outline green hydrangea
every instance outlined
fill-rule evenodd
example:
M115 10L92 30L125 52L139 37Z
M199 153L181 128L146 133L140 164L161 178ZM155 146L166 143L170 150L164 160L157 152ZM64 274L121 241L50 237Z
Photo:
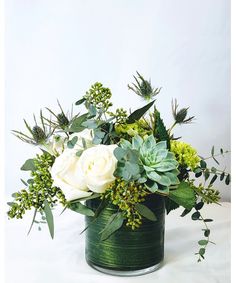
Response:
M200 159L198 155L196 150L190 145L184 142L180 141L172 140L171 143L171 152L173 152L176 158L180 165L191 169L192 170L193 170L199 165Z
M142 137L147 137L151 132L149 124L143 119L140 119L134 123L126 124L118 124L115 126L115 130L117 134L123 136L124 138L127 137L133 137L137 135L141 136Z

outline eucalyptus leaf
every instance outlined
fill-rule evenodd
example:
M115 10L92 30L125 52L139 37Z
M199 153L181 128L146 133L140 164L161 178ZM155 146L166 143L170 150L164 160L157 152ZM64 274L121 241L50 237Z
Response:
M102 232L101 236L101 240L103 241L107 239L116 231L122 227L124 221L124 217L122 213L120 212L113 214L108 221L107 225L105 227Z
M135 207L140 214L146 218L152 221L156 221L157 219L155 214L146 206L140 203L137 203L135 206Z
M47 201L46 199L44 202L44 210L46 218L46 219L48 226L50 234L53 240L54 236L54 224L53 215L50 207L48 202Z
M20 169L24 171L35 171L36 169L35 162L34 164L34 159L29 159L25 161L25 162Z
M68 206L68 208L78 213L88 216L93 216L95 215L94 211L86 206L79 202L74 202L76 203L70 203Z

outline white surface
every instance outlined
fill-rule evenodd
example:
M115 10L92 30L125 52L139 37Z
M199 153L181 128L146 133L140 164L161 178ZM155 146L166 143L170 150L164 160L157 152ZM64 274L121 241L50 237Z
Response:
M25 160L34 154L33 148L23 144L9 133L11 129L24 129L23 118L33 121L32 112L39 113L39 109L45 106L56 107L56 97L68 109L93 83L99 81L110 87L114 95L113 100L116 107L136 108L141 105L141 100L127 89L127 84L133 80L132 76L137 69L147 78L151 77L154 85L163 87L157 104L167 125L170 126L172 122L170 102L172 98L177 98L181 106L190 106L190 114L197 118L194 124L178 128L176 134L197 148L200 155L208 156L212 145L226 149L230 148L230 0L148 0L72 0L68 1L56 0L9 0L5 2L6 18L6 167L6 183L9 194L19 189L22 173L18 170ZM223 184L219 184L225 200L230 200L230 193ZM228 157L222 164L222 168L231 166Z
M50 238L46 227L39 233L35 227L29 237L26 236L27 229L30 221L12 221L8 221L6 227L6 283L74 283L111 283L128 283L138 282L143 283L160 282L171 283L175 282L188 283L225 283L230 282L230 203L222 203L221 207L214 205L208 206L202 209L203 216L209 218L213 218L215 221L209 224L211 231L211 239L217 245L210 245L207 250L206 256L206 260L197 264L195 253L198 247L197 241L202 238L202 223L190 220L188 215L184 218L179 217L182 210L176 210L166 217L165 257L164 266L156 272L139 277L127 278L114 277L100 273L94 270L87 265L84 258L84 235L80 236L79 232L84 228L83 217L73 212L67 211L59 217L55 217L56 234L53 242Z

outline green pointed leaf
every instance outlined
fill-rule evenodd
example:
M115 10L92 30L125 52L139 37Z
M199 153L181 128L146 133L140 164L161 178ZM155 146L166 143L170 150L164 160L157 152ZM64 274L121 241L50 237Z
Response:
M231 178L230 174L228 174L225 180L225 184L228 185L230 184Z
M141 118L152 106L155 102L155 100L153 100L153 101L149 103L143 107L139 109L138 109L132 113L130 115L127 120L128 125L129 124L133 123Z
M135 206L135 207L140 214L144 217L152 221L156 221L157 219L154 213L146 206L140 203L137 203Z
M187 182L181 182L177 188L178 189L172 190L169 193L169 198L176 202L178 204L189 210L191 210L194 205L195 205L195 201L196 199L194 191L191 187Z
M79 202L74 202L76 203L70 203L68 206L68 208L78 213L88 216L93 216L95 215L94 211L86 206Z
M107 225L105 227L102 232L101 236L101 240L103 241L107 239L116 231L122 227L124 220L123 214L120 212L113 214L108 221Z
M35 162L34 164L34 159L29 159L25 161L25 162L20 169L24 171L35 171L36 169Z
M50 207L48 202L47 201L46 199L44 202L44 210L46 218L46 219L48 226L50 234L53 240L54 236L54 224L53 215Z
M75 105L79 105L86 101L86 98L83 98L79 100L75 103Z

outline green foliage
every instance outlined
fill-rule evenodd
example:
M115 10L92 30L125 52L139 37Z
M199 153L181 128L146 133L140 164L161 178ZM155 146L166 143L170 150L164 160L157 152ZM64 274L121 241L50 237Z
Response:
M52 212L49 204L45 198L44 203L44 210L46 218L46 219L50 233L50 234L53 240L54 236L54 221Z
M163 121L160 116L160 113L155 107L153 115L154 122L154 126L153 133L156 138L160 141L166 141L167 145L167 148L170 149L170 138Z
M86 114L84 114L80 116L75 118L70 126L68 130L70 132L80 132L84 130L85 128L85 127L81 125L87 120L88 116L87 112Z
M155 100L154 100L143 107L134 111L134 112L130 114L127 120L127 123L130 124L134 123L142 117L143 117L143 116L152 106L155 102Z
M168 215L171 211L176 209L179 208L179 204L178 204L169 198L167 196L165 199L165 206L167 214Z
M137 209L137 204L143 202L148 194L144 186L136 182L132 181L126 182L118 177L110 186L105 193L105 199L110 200L112 204L117 205L122 212L123 212L123 216L127 219L126 225L132 228L133 230L141 225L142 221L142 216Z
M136 94L140 96L146 100L150 100L160 92L161 88L153 88L150 81L145 80L137 71L137 77L133 76L137 84L133 83L132 82L132 86L128 85L128 88L135 92Z
M13 194L14 200L11 204L10 210L8 212L8 216L11 218L16 218L18 219L22 217L26 210L30 210L33 206L39 212L44 212L45 200L46 200L52 208L58 201L65 205L66 201L62 191L58 188L53 186L53 181L50 173L50 169L54 161L54 157L49 154L45 152L41 155L37 155L34 161L34 170L30 172L32 178L28 183L28 188L20 191Z
M35 164L34 159L28 159L28 161L27 159L23 165L22 164L21 170L26 171L35 171L36 169L36 168Z
M191 186L195 192L201 199L201 201L208 204L213 203L218 203L220 199L220 195L219 191L213 188L211 183L208 187L205 187L201 184L197 185L199 186L194 186L193 183Z
M155 214L146 206L142 204L138 203L135 206L135 207L140 214L141 215L146 218L152 221L156 221L157 219Z
M84 206L81 202L72 202L74 203L70 203L66 206L70 209L78 213L88 216L93 216L95 215L92 209L88 208L85 204Z
M173 201L180 205L189 210L191 210L194 205L195 205L196 199L194 191L190 185L186 182L181 182L175 190L171 190L168 197Z
M119 229L120 229L123 224L124 220L123 214L122 212L118 212L111 215L111 216L107 223L105 227L101 232L101 240L103 241L109 238L113 233Z
M71 149L74 148L74 147L76 144L78 140L78 137L76 136L74 137L70 140L67 142L67 147Z

